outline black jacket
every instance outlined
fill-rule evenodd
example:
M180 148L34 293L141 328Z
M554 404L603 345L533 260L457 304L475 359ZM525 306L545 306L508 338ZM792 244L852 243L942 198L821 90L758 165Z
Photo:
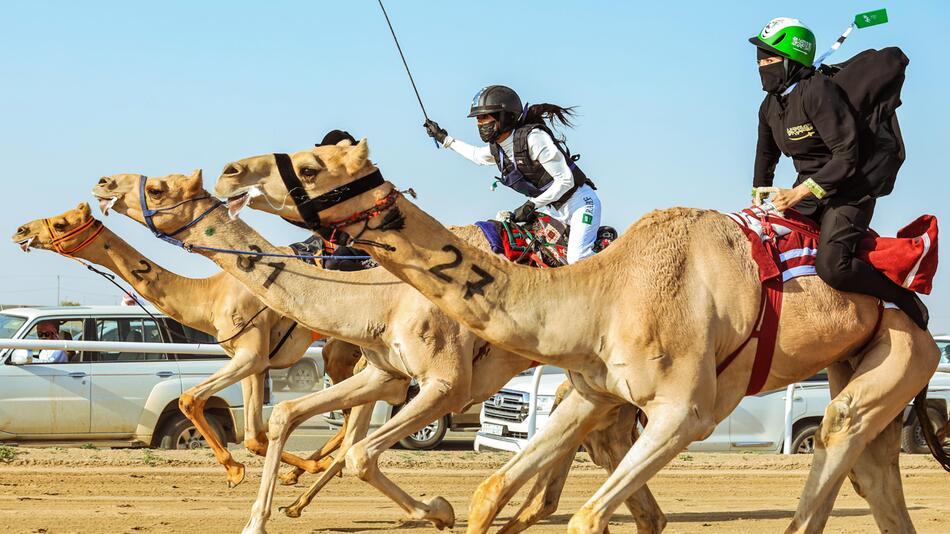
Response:
M781 154L791 157L798 175L795 186L811 178L826 191L828 196L843 199L859 199L870 194L870 184L860 172L862 156L870 153L873 141L866 127L856 119L855 113L843 91L829 78L821 74L815 74L800 81L795 89L786 97L767 95L760 108L758 134L753 183L755 187L771 186L774 178L774 170Z

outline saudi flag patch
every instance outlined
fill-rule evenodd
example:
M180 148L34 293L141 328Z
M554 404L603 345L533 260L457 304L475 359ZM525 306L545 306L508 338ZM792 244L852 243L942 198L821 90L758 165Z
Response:
M590 214L586 214L586 213L582 215L582 223L585 224L591 224L592 222L592 215Z

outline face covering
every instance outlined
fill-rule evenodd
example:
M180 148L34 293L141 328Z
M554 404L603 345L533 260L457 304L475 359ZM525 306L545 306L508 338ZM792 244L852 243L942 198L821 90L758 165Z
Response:
M485 142L491 143L495 141L499 134L498 129L498 121L491 121L484 124L478 125L478 129L481 140Z
M773 94L779 94L785 89L787 80L786 60L781 60L759 68L759 72L763 90L768 93ZM775 57L775 54L770 53L762 49L757 49L757 59L760 60Z

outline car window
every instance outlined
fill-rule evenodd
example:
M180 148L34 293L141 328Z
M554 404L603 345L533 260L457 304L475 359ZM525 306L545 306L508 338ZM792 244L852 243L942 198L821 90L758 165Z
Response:
M166 319L168 325L169 331L174 332L174 336L175 342L182 343L215 344L217 341L214 336L187 326L171 319ZM197 360L220 359L227 359L228 355L175 354L175 357L179 360Z
M40 330L44 332L56 331L57 339L78 341L83 339L83 318L57 318L55 319L40 319L30 327L23 339L35 340L41 339ZM55 363L79 363L84 361L84 354L80 351L66 351L47 349L49 350L32 351L33 360L32 364ZM47 336L42 339L49 339Z
M164 341L162 337L160 327L153 319L134 317L130 318L96 318L94 330L97 341L134 342L160 343ZM98 361L124 362L133 361L153 361L168 359L165 354L160 353L99 351L98 356Z
M941 357L941 363L946 364L950 364L950 340L937 340L936 343L940 351Z
M0 338L9 339L13 337L26 321L26 318L13 315L4 314L0 314Z

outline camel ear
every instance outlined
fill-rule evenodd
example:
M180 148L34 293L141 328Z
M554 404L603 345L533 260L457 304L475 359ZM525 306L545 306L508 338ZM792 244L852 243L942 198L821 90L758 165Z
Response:
M90 216L91 212L90 205L86 202L82 202L77 205L77 208L83 216L85 218Z
M202 171L199 167L199 169L194 170L188 178L188 184L190 189L199 188L203 188L203 180Z
M357 145L348 149L343 161L346 171L350 175L354 175L364 166L368 159L368 146L366 138L362 138Z

